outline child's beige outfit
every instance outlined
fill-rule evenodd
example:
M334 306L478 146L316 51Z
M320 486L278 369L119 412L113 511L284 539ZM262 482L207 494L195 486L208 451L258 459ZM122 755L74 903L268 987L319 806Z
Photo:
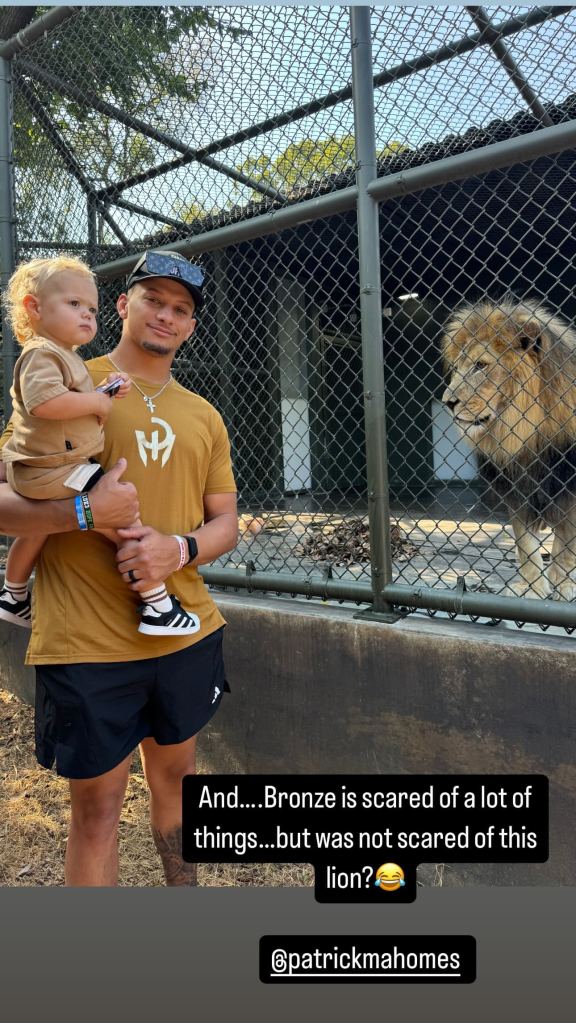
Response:
M44 403L70 391L88 393L94 390L91 377L81 357L73 351L36 335L25 346L15 365L11 394L13 403L13 433L2 449L2 458L7 464L7 479L12 488L24 497L39 499L58 499L68 497L85 489L85 484L99 467L91 459L104 447L104 432L95 415L88 415L69 420L46 419L34 416L31 410Z

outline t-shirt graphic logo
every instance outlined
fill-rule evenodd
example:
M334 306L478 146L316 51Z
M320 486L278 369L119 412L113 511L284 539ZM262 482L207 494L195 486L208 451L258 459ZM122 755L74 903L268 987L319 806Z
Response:
M148 451L150 451L152 461L158 461L159 451L163 451L161 465L163 468L170 457L176 437L172 429L168 423L160 418L152 417L150 422L161 426L164 430L165 435L163 440L159 442L159 431L154 429L150 440L147 439L144 431L136 430L135 433L137 440L139 453L144 465L148 465Z

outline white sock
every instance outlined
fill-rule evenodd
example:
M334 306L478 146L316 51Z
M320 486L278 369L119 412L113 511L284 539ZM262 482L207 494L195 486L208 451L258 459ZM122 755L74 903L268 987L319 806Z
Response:
M21 583L22 582L16 583L12 582L7 578L4 579L4 587L8 592L11 598L16 602L23 602L26 598L28 594L27 582Z
M166 587L163 585L154 590L141 593L140 595L144 602L152 606L157 612L166 612L172 610L172 601L167 592Z

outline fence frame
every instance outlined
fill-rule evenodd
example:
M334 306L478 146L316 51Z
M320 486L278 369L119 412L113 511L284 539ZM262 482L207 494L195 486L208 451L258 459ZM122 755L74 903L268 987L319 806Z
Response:
M26 58L19 63L24 72L70 97L90 102L93 108L177 152L180 156L101 189L95 189L30 86L19 80L19 88L50 140L86 194L87 249L95 258L97 215L102 215L123 245L130 244L109 211L110 204L179 228L183 223L120 197L123 190L196 160L274 200L287 201L279 191L215 160L213 155L240 141L250 139L346 100L353 99L357 184L169 244L169 248L190 256L215 252L217 274L221 272L221 253L227 246L281 231L356 208L357 215L369 530L372 556L370 584L333 579L329 571L317 580L255 570L249 560L245 570L205 567L201 573L211 585L369 603L374 617L395 620L394 611L420 609L562 626L570 631L576 627L575 604L467 592L463 577L453 591L393 583L390 537L380 270L379 204L384 201L561 151L576 144L576 120L555 126L503 41L508 37L572 10L571 5L536 8L495 28L483 7L465 7L479 32L374 75L371 47L371 7L349 8L352 85L236 132L196 150L94 95L87 94ZM374 90L483 46L491 47L533 115L544 125L537 131L384 177L377 178ZM17 241L11 120L13 93L10 59L40 37L83 10L71 6L52 9L10 40L0 43L0 273L4 285L14 266ZM93 266L101 278L113 278L130 271L139 256L135 253ZM5 323L3 348L5 408L10 408L8 389L14 363L14 340ZM225 299L220 312L226 319Z

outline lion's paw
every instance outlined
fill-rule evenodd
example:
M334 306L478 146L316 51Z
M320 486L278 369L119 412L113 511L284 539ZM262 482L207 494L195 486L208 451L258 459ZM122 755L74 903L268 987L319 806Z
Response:
M576 582L569 579L566 579L556 587L556 594L558 598L567 601L576 601Z
M524 581L512 584L508 589L509 595L516 597L521 597L533 599L547 599L551 594L551 587L544 577L529 584Z

